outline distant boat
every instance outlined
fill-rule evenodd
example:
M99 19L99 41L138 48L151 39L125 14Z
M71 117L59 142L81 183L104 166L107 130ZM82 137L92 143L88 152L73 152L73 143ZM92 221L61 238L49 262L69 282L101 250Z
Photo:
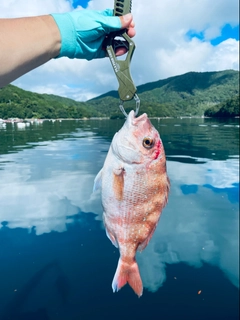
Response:
M21 129L25 129L26 125L26 123L22 122L18 122L16 123L18 128Z

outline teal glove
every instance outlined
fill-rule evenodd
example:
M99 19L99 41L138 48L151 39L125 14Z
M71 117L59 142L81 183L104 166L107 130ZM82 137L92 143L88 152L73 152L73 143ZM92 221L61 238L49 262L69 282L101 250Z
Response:
M52 14L53 17L60 31L62 43L60 53L56 58L59 58L65 56L71 58L75 58L91 60L95 58L102 58L106 56L106 51L102 49L102 44L107 34L121 29L121 22L118 16L113 16L113 10L107 9L104 11L80 10L59 14Z

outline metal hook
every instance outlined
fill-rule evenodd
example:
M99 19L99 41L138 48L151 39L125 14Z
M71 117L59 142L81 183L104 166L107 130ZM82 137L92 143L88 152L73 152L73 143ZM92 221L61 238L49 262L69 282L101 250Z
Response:
M136 117L139 111L140 105L140 100L137 94L136 95L135 93L134 98L136 102L136 106L135 115ZM123 106L124 102L123 100L120 100L120 104L119 107L124 116L127 118L128 115L125 110Z

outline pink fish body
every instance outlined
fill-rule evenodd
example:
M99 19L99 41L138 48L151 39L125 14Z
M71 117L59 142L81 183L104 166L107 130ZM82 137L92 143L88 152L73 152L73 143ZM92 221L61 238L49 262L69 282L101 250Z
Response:
M169 188L169 180L166 171L166 160L163 146L158 132L151 123L146 114L143 114L136 118L133 110L128 116L126 121L123 126L115 135L112 142L103 167L95 179L94 189L97 189L101 184L102 190L103 218L107 235L113 244L120 249L120 257L115 275L112 284L113 292L120 290L127 282L139 297L142 295L143 287L137 263L135 257L137 249L141 251L146 247L154 232L160 217L162 210L167 203Z

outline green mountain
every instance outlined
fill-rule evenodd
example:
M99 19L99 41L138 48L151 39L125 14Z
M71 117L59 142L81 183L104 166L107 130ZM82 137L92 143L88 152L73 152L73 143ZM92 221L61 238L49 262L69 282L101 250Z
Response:
M86 103L82 102L77 102L71 99L61 97L54 95L43 94L39 94L28 91L23 90L13 85L9 85L3 88L0 88L0 118L6 119L11 118L19 118L23 119L28 118L75 118L91 117L93 114Z
M205 111L205 116L212 117L235 117L240 116L239 103L240 105L240 96L238 95L235 96L215 106L211 107Z
M181 75L172 77L162 80L145 84L137 87L137 92L141 101L141 112L145 112L150 116L190 116L199 116L203 115L205 110L212 106L216 105L234 97L239 93L239 71L229 70L216 72L191 72ZM116 105L119 103L117 91L111 91L89 101L88 101L93 107L97 105L100 112L106 112L116 117L121 114L116 111ZM134 108L134 101L126 103L124 105L127 111Z
M236 113L225 111L232 108L232 104L237 103L236 95L239 95L239 71L228 70L217 72L191 72L138 86L137 91L141 101L140 113L146 112L151 117L157 117L198 116L202 116L206 110L211 107L212 115L225 105L224 109L223 116L230 116ZM71 99L60 97L55 95L39 94L23 90L12 85L8 85L0 90L0 118L4 119L17 117L22 118L72 118L95 117L105 116L114 118L123 116L118 107L119 104L118 91L111 91L86 102L77 102ZM127 112L135 108L135 100L123 104Z

